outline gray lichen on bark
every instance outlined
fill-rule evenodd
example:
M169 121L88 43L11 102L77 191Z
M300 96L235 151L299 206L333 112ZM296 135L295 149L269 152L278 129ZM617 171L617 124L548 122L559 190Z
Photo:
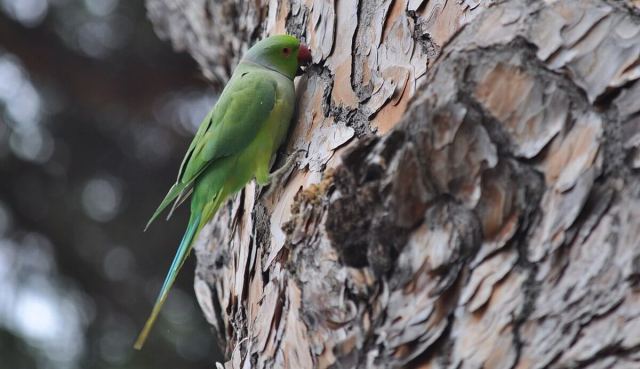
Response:
M304 147L308 152L286 184L267 195L252 183L224 207L200 237L195 291L207 320L214 326L227 355L226 368L363 368L386 367L439 368L640 368L640 114L640 12L635 1L441 1L389 0L333 1L147 0L150 16L159 33L195 57L208 77L225 81L246 46L266 34L289 32L304 38L314 52L314 64L298 83L298 115L284 152Z

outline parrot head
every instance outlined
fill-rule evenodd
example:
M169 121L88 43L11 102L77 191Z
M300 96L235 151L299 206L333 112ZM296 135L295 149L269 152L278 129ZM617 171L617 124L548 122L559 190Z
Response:
M244 59L261 65L267 68L277 71L286 76L292 79L297 75L301 66L305 66L311 63L311 53L308 47L300 42L296 37L288 35L274 35L266 38L260 41L250 48L244 57Z

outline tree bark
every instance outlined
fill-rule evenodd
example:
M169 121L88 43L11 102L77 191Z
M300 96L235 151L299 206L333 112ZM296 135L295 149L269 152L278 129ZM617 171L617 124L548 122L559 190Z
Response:
M208 321L213 325L227 356L224 368L640 368L640 50L640 6L637 1L352 0L282 1L147 0L148 10L159 34L169 38L177 49L190 52L210 79L224 82L248 45L265 35L288 32L304 38L313 51L314 63L298 82L298 112L290 136L275 165L281 165L286 153L302 148L309 151L285 182L268 192L251 183L225 206L201 235L197 248L196 296Z

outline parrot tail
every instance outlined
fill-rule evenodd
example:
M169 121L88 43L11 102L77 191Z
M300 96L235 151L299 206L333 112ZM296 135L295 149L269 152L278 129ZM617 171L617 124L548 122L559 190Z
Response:
M169 291L175 281L179 271L190 252L195 235L200 228L200 223L201 215L198 211L196 214L192 213L187 229L182 239L177 252L172 263L151 313L134 344L135 350L140 350L144 344L150 331L152 328L166 300Z

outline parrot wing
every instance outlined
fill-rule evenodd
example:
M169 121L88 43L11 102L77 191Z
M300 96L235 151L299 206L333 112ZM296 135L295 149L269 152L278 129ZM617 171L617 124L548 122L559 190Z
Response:
M238 153L248 146L256 136L260 128L270 115L276 103L276 82L272 77L256 68L243 72L236 78L231 80L221 95L213 110L208 114L198 130L184 158L178 174L177 181L171 188L146 225L145 230L170 203L177 199L176 206L187 197L196 179L215 160Z

